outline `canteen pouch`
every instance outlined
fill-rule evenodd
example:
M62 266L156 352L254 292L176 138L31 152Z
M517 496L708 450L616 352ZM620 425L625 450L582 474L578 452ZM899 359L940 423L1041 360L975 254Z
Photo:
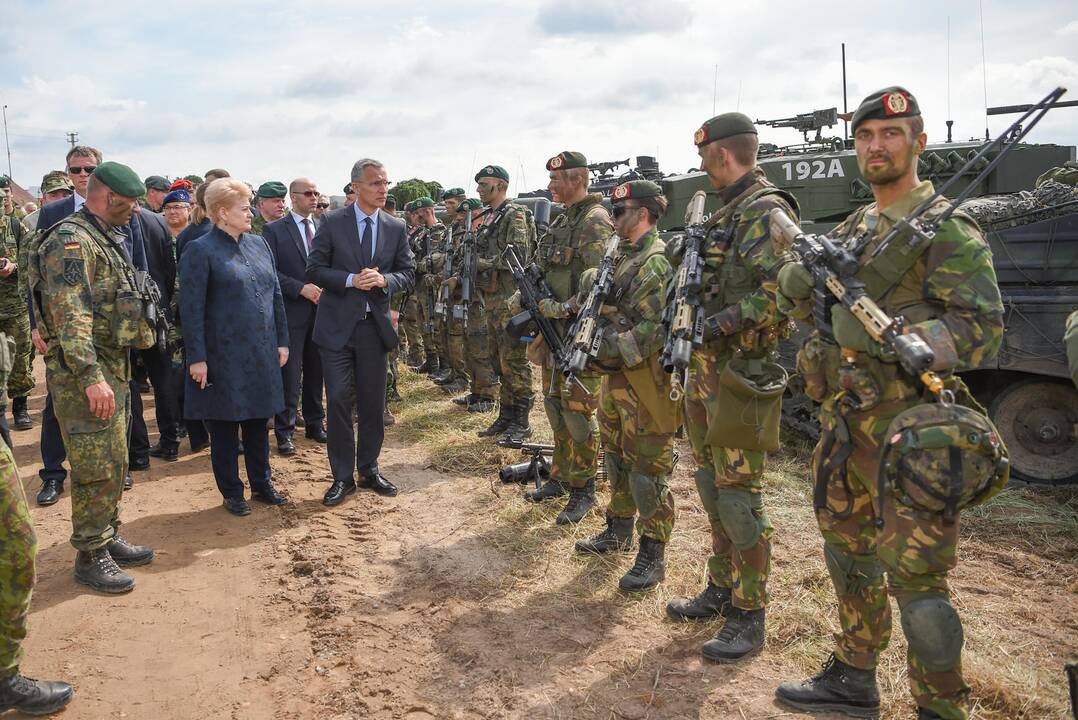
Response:
M130 291L122 290L117 293L115 300L115 310L112 317L112 333L114 341L121 347L131 347L139 349L146 349L153 346L156 341L156 334L154 329L145 319L144 301L140 295Z
M770 452L777 451L780 445L779 433L782 399L788 378L786 370L776 363L758 359L747 360L735 354L720 373L720 388L717 412L708 430L707 443L712 446Z

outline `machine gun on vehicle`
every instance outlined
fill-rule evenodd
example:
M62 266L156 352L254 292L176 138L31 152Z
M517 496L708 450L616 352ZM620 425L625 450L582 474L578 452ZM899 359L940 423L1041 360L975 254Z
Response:
M603 176L607 175L612 171L620 166L624 166L628 167L630 158L626 157L624 160L592 163L587 165L587 169L598 176Z
M826 149L833 150L841 150L844 146L844 141L839 137L826 138L822 137L822 129L834 126L840 118L836 108L830 108L796 115L791 117L768 120L754 120L755 125L764 125L775 128L790 128L802 133L805 144L786 147L781 149L797 151ZM778 150L777 146L770 146L766 149L773 152ZM809 137L811 132L815 133L814 139Z
M597 356L601 340L598 323L600 312L612 289L617 249L620 239L615 233L610 239L605 254L599 265L595 281L585 302L577 314L568 336L573 339L567 350L569 357L563 372L567 377L574 378L583 372L589 360Z
M683 255L672 286L673 296L666 308L663 319L667 334L661 358L662 368L672 376L670 398L676 402L683 396L685 384L683 377L687 372L693 349L703 344L704 315L701 311L704 261L702 251L706 236L704 225L704 208L707 194L703 191L697 191L690 202Z

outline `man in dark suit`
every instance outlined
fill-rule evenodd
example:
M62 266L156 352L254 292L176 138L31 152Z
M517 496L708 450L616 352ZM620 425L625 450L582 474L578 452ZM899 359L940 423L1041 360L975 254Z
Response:
M326 214L315 236L313 248L307 259L307 281L324 288L315 317L313 338L321 350L328 401L328 452L334 481L324 498L325 505L336 505L356 490L355 471L363 478L358 485L392 497L398 489L379 473L378 458L384 437L383 415L387 372L387 354L399 344L390 316L390 299L393 294L410 288L414 282L415 260L407 242L404 222L384 212L389 184L384 166L376 160L361 159L353 166L351 175L356 203ZM358 453L352 422L353 388L359 440Z
M316 310L322 291L316 284L306 282L306 267L316 230L312 213L321 197L314 182L307 178L296 178L289 185L292 210L283 217L265 224L262 234L273 253L279 284L283 295L289 335L289 359L282 369L285 409L274 417L274 428L279 454L286 456L295 454L293 435L296 425L296 414L302 384L302 405L306 436L321 443L327 442L327 435L323 425L325 414L322 401L323 387L321 358L312 338Z

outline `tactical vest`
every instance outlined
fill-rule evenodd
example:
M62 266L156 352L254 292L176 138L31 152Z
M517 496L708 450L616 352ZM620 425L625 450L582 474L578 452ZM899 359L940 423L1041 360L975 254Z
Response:
M544 236L539 239L536 255L536 262L543 268L546 279L557 301L564 301L578 292L580 279L583 273L588 267L575 241L577 229L595 213L605 213L597 195L590 195L555 219ZM584 209L576 210L580 205L586 205ZM574 219L570 220L570 214L575 215Z
M509 297L515 291L516 285L502 255L503 248L499 247L499 228L509 210L519 210L524 212L526 226L530 227L534 236L534 222L531 211L524 206L507 201L496 210L490 222L484 225L477 231L476 244L477 249L483 248L482 258L493 261L495 267L477 273L476 285L481 292L492 293ZM529 247L515 249L523 263L529 261L533 248Z

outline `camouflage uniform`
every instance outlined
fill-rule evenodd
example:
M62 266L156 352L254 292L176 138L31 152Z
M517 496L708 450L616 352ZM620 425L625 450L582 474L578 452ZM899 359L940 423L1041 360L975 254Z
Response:
M577 382L568 382L559 368L555 368L548 352L543 368L544 405L554 436L551 477L573 488L582 488L595 476L598 451L598 438L594 413L598 409L601 376L590 372L581 374ZM589 194L556 218L538 243L535 260L543 271L555 298L541 301L540 310L548 317L563 319L569 315L563 303L578 293L580 280L584 271L599 264L613 229L609 214L601 203L601 195Z
M429 241L431 255L442 248L447 228L439 222L429 227L421 225L413 241L413 250L417 264L415 288L413 293L416 303L419 331L427 358L436 361L445 353L441 346L439 329L434 318L434 307L428 303L428 287L432 288L433 296L437 300L437 284L434 278L432 265L429 261L427 246Z
M619 260L614 273L612 296L614 307L604 306L603 316L612 322L604 331L604 347L611 347L610 354L600 354L600 366L618 368L612 371L604 370L598 418L611 494L606 514L612 518L631 518L640 513L635 527L640 535L662 543L669 541L674 525L674 498L669 486L669 476L673 468L673 437L679 423L677 405L670 400L670 376L662 371L660 357L663 343L662 324L664 290L674 273L664 253L665 245L654 228L633 243L623 239L618 248Z
M962 628L950 601L946 575L957 563L958 522L947 524L941 515L914 510L893 492L879 498L878 471L888 425L901 412L924 401L927 392L874 344L848 362L842 360L838 346L814 332L797 357L809 396L822 403L820 414L822 433L812 461L817 484L816 515L825 543L825 558L837 593L841 632L836 635L836 656L845 664L866 670L875 668L880 652L888 646L891 629L888 587L898 602L907 639L909 680L917 704L945 718L968 718L970 693L961 673ZM935 352L937 370L962 404L975 404L961 380L952 371L976 368L992 358L1001 344L1003 310L990 251L976 223L958 213L942 224L931 244L910 252L907 238L902 234L878 258L869 260L879 238L934 192L931 181L924 181L881 213L874 203L853 214L831 234L862 259L857 278L865 282L868 294L891 316L901 315ZM796 302L798 315L810 317L808 300ZM844 463L834 461L843 450L853 450ZM947 207L942 201L928 215ZM841 442L847 430L852 442ZM780 295L780 308L790 302Z
M49 347L45 356L47 380L71 467L73 533L70 541L77 549L88 551L107 545L119 524L119 502L128 465L127 436L131 348L148 348L154 341L154 331L142 318L142 309L121 235L117 231L102 232L99 222L85 208L60 223L31 249L28 282L32 287L37 326ZM91 414L85 388L103 381L108 382L115 396L116 412L106 421Z
M459 294L450 290L447 295L447 301L442 315L435 315L436 326L443 352L454 374L465 386L469 386L471 381L465 354L464 341L464 327L462 319L454 317L452 310L455 294L459 305ZM450 279L446 272L447 262L454 268L459 267L461 256L459 246L464 230L462 221L456 219L447 230L442 242L433 252L431 257L432 279L435 289L435 301L440 302L443 287Z
M7 381L7 393L10 398L26 398L35 385L32 375L33 349L26 297L26 289L22 271L17 270L0 281L0 331L13 339L16 345L14 364ZM0 216L0 257L8 258L12 263L18 264L29 235L22 224L11 215Z
M426 346L421 328L422 319L420 307L418 283L416 287L408 293L403 304L400 309L399 327L404 343L407 347L407 359L412 364L421 364L425 358L430 358L432 349ZM409 235L408 242L415 254L418 239L424 230L423 226L415 226Z
M772 241L768 213L777 207L796 217L796 202L773 186L758 167L719 193L722 207L708 219L708 238L701 252L705 261L704 284L705 345L692 353L685 393L686 429L698 469L695 475L696 485L711 527L713 553L707 564L710 584L731 590L733 606L745 610L759 610L767 605L766 585L770 569L772 527L764 509L762 484L765 456L764 451L718 446L709 441L708 430L718 412L721 373L735 353L750 359L771 358L777 345L779 317L774 303L778 271L787 257L777 251Z
M476 235L477 269L476 286L480 291L486 315L487 333L493 367L500 375L500 399L502 407L530 406L532 399L532 374L524 343L507 335L505 329L513 314L509 299L517 289L503 254L508 245L514 245L521 260L530 258L535 242L536 230L531 213L527 208L506 200L499 208L489 211Z

